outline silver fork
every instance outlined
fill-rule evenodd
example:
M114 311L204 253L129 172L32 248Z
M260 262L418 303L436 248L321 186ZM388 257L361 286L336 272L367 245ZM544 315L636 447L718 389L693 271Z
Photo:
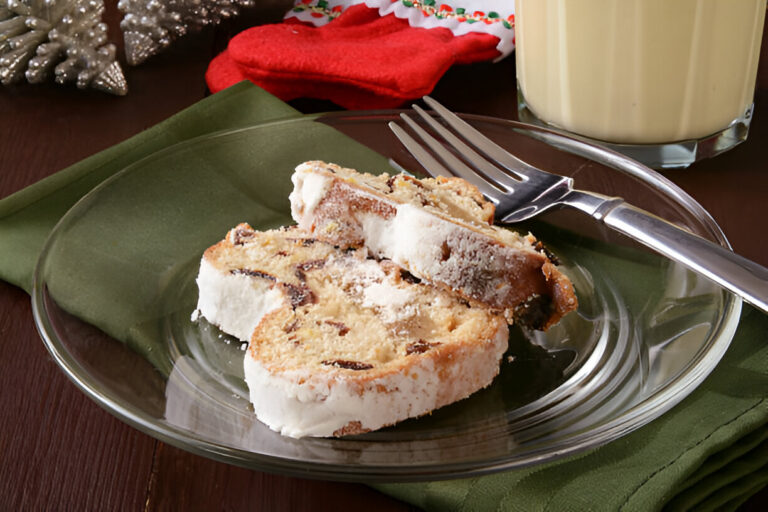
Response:
M763 267L720 246L627 203L623 199L575 189L571 178L561 176L533 167L497 145L459 117L430 97L423 97L424 101L444 120L445 125L417 105L413 105L415 112L446 142L441 142L407 115L401 113L401 118L424 144L420 143L398 124L390 122L389 127L406 147L431 175L454 175L465 179L475 185L496 207L497 220L503 224L523 221L554 207L572 207L586 213L615 230L629 237L707 277L768 313L768 269ZM446 146L452 147L462 158L455 156Z

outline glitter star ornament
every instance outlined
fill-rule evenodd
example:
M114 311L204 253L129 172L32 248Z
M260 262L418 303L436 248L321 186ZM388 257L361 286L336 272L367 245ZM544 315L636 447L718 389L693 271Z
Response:
M115 57L115 45L107 43L107 25L101 21L104 10L103 0L0 0L0 84L9 85L25 79L31 83L41 83L53 77L58 84L73 82L80 88L93 88L117 95L127 94L127 85L121 68Z
M175 40L192 31L197 31L206 26L215 24L238 15L240 9L254 5L254 0L120 0L117 7L125 14L120 25L123 32L127 62L131 65L137 65L166 48Z

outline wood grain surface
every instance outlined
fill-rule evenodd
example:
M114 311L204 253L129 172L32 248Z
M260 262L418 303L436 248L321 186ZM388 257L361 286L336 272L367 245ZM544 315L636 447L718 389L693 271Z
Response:
M34 326L28 294L17 288L0 281L0 510L139 510L404 511L417 509L358 484L304 480L243 469L193 455L158 441L122 423L96 405L72 384L47 353ZM279 21L292 0L262 0L261 5L226 24L180 40L165 52L137 68L124 67L131 92L124 98L49 84L0 87L0 197L4 197L79 160L123 140L185 108L207 95L203 77L208 62L239 30L258 23ZM768 47L764 38L755 119L748 143L725 155L667 175L702 203L722 227L737 252L768 266L768 238L763 225L768 213ZM514 57L498 63L455 67L440 81L433 96L458 111L516 118ZM120 46L116 0L108 0L106 18L112 39ZM291 104L305 113L337 108L329 103L298 99ZM765 490L744 505L743 510L764 510Z

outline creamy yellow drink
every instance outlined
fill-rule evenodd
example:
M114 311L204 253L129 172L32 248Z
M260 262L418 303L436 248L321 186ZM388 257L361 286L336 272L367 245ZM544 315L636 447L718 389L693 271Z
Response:
M752 103L767 0L515 0L517 79L528 108L540 119L567 130L601 140L633 144L662 143L699 138L718 132L743 115Z

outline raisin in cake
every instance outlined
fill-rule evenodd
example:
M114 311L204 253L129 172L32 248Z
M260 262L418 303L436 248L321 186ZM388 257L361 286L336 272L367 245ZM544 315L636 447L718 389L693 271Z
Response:
M205 252L198 280L200 313L225 331L250 341L244 363L245 377L256 416L274 430L291 437L345 435L365 432L421 415L461 399L490 384L498 372L500 360L507 347L508 329L504 317L488 308L422 282L392 263L369 258L364 250L341 249L315 239L295 227L258 233L244 223L231 230L225 239Z
M390 259L419 278L443 285L467 298L481 302L503 311L508 321L537 329L545 329L578 306L570 280L557 269L554 259L532 235L524 236L492 225L494 208L472 185L458 178L415 179L406 175L370 175L318 161L299 164L293 176L294 189L290 197L293 218L301 228L322 240L341 247L366 247L374 257Z

